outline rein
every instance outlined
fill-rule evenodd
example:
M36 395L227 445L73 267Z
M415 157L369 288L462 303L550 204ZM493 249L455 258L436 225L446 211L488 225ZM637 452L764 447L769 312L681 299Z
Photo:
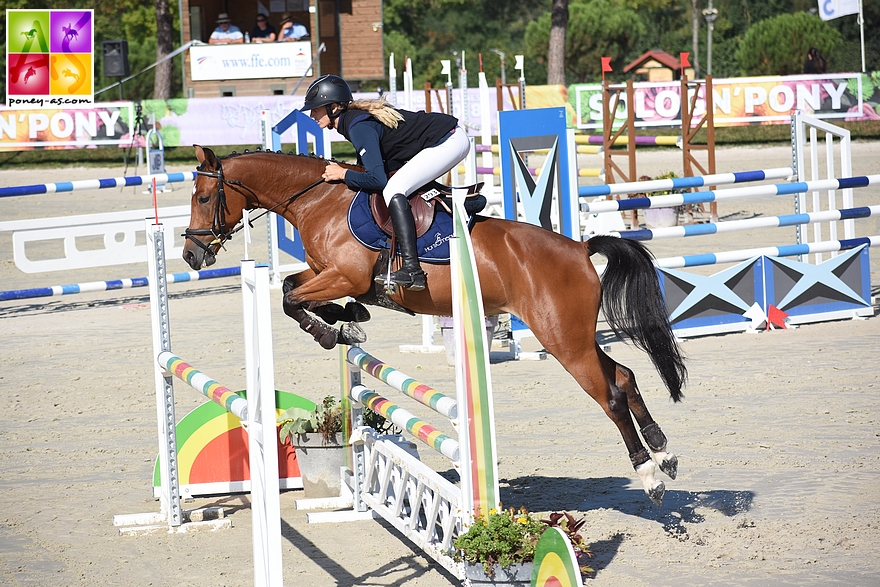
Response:
M238 180L225 179L220 161L218 159L218 171L205 171L198 169L194 173L218 180L218 195L216 202L212 227L199 229L187 228L181 236L191 241L210 255L215 254L209 248L215 245L222 246L227 240L231 240L233 235L244 228L243 221L239 221L231 230L227 230L226 215L229 211L226 202L225 185L236 186L251 193L257 201L258 206L262 207L254 191L246 187ZM313 183L254 217L249 219L249 225L253 228L253 221L281 206L285 205L326 181L322 178ZM196 238L196 236L213 236L214 240L207 244Z

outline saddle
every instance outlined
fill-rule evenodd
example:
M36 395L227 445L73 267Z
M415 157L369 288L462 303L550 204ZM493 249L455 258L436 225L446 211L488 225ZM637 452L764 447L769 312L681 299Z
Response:
M423 236L429 229L434 221L435 207L439 204L444 209L451 214L452 206L452 188L441 184L436 181L432 181L417 190L409 196L410 205L415 222L417 238ZM387 236L393 236L392 222L384 199L380 193L370 193L370 210L377 225ZM479 193L483 186L483 181L470 186L466 186L467 194L465 201L465 210L470 215L477 214L485 208L487 202L485 197Z

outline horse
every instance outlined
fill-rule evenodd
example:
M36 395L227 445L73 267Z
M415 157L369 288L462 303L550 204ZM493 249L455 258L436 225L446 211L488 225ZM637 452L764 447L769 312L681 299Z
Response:
M660 507L666 485L655 478L656 467L674 481L679 459L667 450L667 438L651 416L640 393L633 371L608 356L595 340L601 306L609 325L620 338L627 337L650 357L675 403L681 400L687 373L684 357L672 332L651 252L639 242L611 236L595 236L582 243L532 224L476 215L471 234L486 316L510 313L522 319L542 345L569 372L584 391L597 402L619 430L633 466L649 499ZM422 263L428 277L425 291L396 290L391 294L374 278L385 271L383 255L360 244L348 229L347 212L356 193L342 183L327 183L321 178L328 161L318 157L260 150L218 158L211 149L195 146L198 163L192 194L190 223L184 234L183 259L195 270L214 263L221 247L241 225L244 210L274 210L299 230L309 269L284 278L283 311L326 348L365 341L365 335L357 324L371 317L362 302L415 314L451 315L453 306L449 265ZM608 259L601 281L589 257L597 252ZM344 307L331 301L345 297L355 298ZM347 322L338 330L331 326L337 321ZM340 163L353 170L360 167Z

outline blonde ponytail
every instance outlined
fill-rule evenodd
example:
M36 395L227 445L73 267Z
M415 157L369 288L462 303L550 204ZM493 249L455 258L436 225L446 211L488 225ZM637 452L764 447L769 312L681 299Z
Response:
M350 109L356 109L366 111L378 120L382 124L393 129L397 128L399 122L404 120L403 116L392 106L390 105L384 97L377 99L362 99L352 102L349 106Z

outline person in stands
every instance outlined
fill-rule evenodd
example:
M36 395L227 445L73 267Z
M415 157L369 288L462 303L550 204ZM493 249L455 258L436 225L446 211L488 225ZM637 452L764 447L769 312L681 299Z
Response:
M282 13L281 26L278 36L278 41L282 42L289 41L298 41L305 37L309 36L308 31L304 25L295 22L289 13Z
M276 33L275 29L269 22L265 14L258 14L256 18L256 24L250 35L252 43L257 43L274 42L276 39Z
M824 74L827 70L827 62L818 50L817 48L813 47L808 50L806 61L805 60L803 71L806 74Z
M215 45L218 44L239 44L244 42L244 38L240 29L236 26L231 24L231 20L226 13L221 13L216 20L217 26L209 38L209 44Z
M387 205L402 259L402 267L391 274L391 281L411 291L425 290L427 278L420 265L416 245L415 225L408 198L416 189L448 172L466 156L470 147L468 136L455 117L442 113L413 112L394 108L383 98L354 100L346 80L334 75L324 75L313 82L307 90L302 111L311 111L311 117L323 128L334 128L354 146L359 164L365 168L362 172L344 168L334 162L327 163L323 176L326 181L344 181L350 189L372 192L381 192ZM384 282L385 276L379 276L376 281Z

